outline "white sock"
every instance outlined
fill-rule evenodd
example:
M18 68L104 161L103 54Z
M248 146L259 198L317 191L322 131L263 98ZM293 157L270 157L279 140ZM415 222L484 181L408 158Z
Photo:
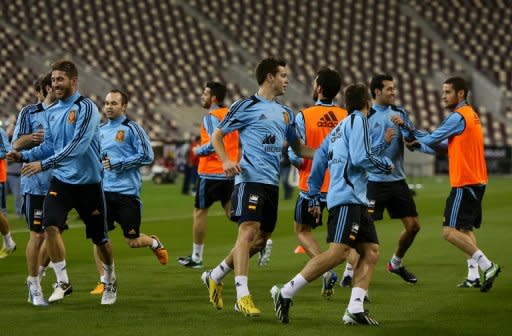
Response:
M41 287L39 277L37 276L30 276L26 279L29 283L29 290L34 291L32 290L41 291Z
M107 282L106 277L103 275L101 275L100 278L100 282L106 284Z
M244 297L250 294L248 287L248 278L247 276L243 276L239 275L241 276L235 276L235 283L237 295L237 300L239 300Z
M39 266L38 275L39 278L42 278L47 268L46 266Z
M292 280L285 284L281 290L281 295L285 298L292 298L297 292L308 284L308 282L299 272Z
M3 236L3 243L5 247L10 248L14 247L15 245L15 243L12 238L10 232L7 233L7 234Z
M473 281L480 278L480 276L478 268L478 264L475 260L471 258L472 259L467 259L467 264L468 268L467 279Z
M481 250L477 250L472 256L472 259L476 261L478 264L481 270L485 271L489 269L490 268L492 264L488 258L487 258Z
M115 266L113 262L111 265L107 265L103 263L104 275L106 283L107 284L109 284L116 280L115 270Z
M154 250L155 250L160 246L159 241L153 238L152 241L151 249Z
M220 283L225 276L230 272L233 270L228 266L228 265L224 259L219 265L212 270L210 275L213 280L217 283Z
M394 254L390 260L390 263L394 269L399 268L401 266L402 258L400 258L395 255Z
M53 267L56 275L57 281L58 282L62 282L68 284L69 284L69 278L67 273L66 264L66 259L62 261L53 263Z
M197 244L193 243L193 249L192 256L192 260L197 262L202 261L203 257L204 244Z
M348 307L348 311L351 313L357 313L364 312L364 306L363 308L364 298L365 296L367 291L359 287L354 287L353 289L352 287L351 295Z
M343 277L349 276L353 278L354 271L353 270L353 266L349 263L347 261L346 265L343 275Z

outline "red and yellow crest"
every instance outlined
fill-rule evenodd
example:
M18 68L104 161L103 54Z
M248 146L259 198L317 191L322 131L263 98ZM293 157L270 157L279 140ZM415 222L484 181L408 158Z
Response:
M117 142L121 142L124 141L125 137L125 131L123 130L118 130L116 134L115 139Z
M288 124L290 120L289 114L287 112L283 112L283 117L285 125L286 124Z
M76 110L72 110L69 112L68 119L68 123L73 124L76 122Z

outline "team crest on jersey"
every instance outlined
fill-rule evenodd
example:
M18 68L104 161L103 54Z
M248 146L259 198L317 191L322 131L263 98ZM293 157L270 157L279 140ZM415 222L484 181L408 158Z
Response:
M71 110L68 116L68 123L73 124L76 122L76 110Z
M287 124L289 123L290 119L288 112L284 111L286 112L283 112L283 115L284 123Z
M116 132L115 140L118 142L123 142L125 138L125 132L124 130L120 130Z

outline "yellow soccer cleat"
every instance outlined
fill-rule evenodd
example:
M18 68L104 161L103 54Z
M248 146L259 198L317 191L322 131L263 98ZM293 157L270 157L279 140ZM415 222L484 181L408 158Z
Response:
M95 295L102 295L104 291L105 287L105 284L103 282L99 282L91 292L90 290L90 294Z
M207 288L209 292L209 298L210 302L215 308L219 310L223 308L223 303L222 294L223 284L222 282L218 284L210 277L211 271L209 270L202 273L201 279Z
M3 259L7 257L13 253L16 249L16 245L9 247L4 246L0 251L0 259Z
M235 305L235 311L240 312L246 316L249 317L259 317L261 313L261 311L257 308L255 306L251 295L247 295L238 300L237 301Z

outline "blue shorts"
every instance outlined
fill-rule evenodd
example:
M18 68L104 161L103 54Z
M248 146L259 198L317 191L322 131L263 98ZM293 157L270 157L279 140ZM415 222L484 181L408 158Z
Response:
M267 233L272 233L275 228L277 220L279 193L279 186L257 183L248 183L241 183L236 185L232 194L231 201L232 206L230 216L231 220L241 223L249 221L255 221L260 222L260 230Z

